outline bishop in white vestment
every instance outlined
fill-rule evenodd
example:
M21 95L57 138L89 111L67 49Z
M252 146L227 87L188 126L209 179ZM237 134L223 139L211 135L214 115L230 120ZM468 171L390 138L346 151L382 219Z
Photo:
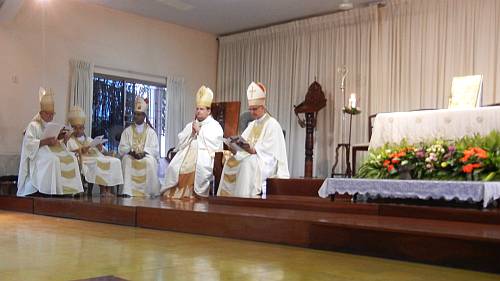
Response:
M40 111L32 120L28 125L24 133L18 177L18 187L17 196L26 196L38 192L50 195L56 195L75 194L83 192L83 189L77 160L73 153L69 152L64 144L60 139L53 137L42 139L46 125L53 120L54 114L54 96L52 92L41 89L40 94Z
M159 153L159 143L156 133L146 120L146 114L148 107L146 100L142 99L141 97L137 97L135 102L134 115L134 123L123 131L119 146L119 152L122 157L122 164L124 180L123 190L123 194L130 196L158 196L160 186L157 173Z
M123 179L121 161L117 158L106 156L102 153L103 148L102 144L97 146L91 147L92 139L84 134L86 117L83 109L77 106L72 106L68 115L68 120L74 131L67 143L68 150L75 152L80 158L81 173L85 178L88 183L99 185L101 189L101 195L111 195L110 187L123 184Z
M222 151L223 145L223 130L219 123L210 116L210 109L213 98L213 93L209 88L202 86L196 94L196 117L194 121L187 124L183 130L178 135L179 142L176 148L176 153L168 167L166 173L165 181L162 185L161 193L166 197L173 198L192 198L194 194L205 197L209 195L210 182L212 175L215 152Z
M243 150L238 152L232 157L227 160L224 166L221 180L218 192L218 196L253 197L266 196L266 179L274 177L277 178L290 178L288 167L285 142L283 132L281 127L277 120L268 114L265 106L266 92L264 84L252 82L247 89L247 95L249 106L249 111L254 119L243 132L241 136L247 143L239 143Z

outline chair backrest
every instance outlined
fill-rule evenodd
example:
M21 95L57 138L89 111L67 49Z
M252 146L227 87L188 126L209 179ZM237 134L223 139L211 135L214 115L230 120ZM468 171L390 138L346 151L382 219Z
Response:
M481 106L482 100L482 75L472 75L470 76L454 77L452 83L451 96L449 102L448 108L472 108Z
M212 103L211 108L211 112L212 116L215 120L219 122L224 131L224 137L226 137L238 135L238 130L240 111L241 102L237 101L231 102L218 102Z
M368 137L369 137L368 141L370 141L372 135L374 123L374 120L377 115L377 113L369 115L368 120Z

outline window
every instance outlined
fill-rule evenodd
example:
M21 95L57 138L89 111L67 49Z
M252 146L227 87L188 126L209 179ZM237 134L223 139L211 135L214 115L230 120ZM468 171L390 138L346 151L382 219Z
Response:
M167 151L165 147L166 135L166 109L167 105L166 86L158 83L137 80L100 74L95 73L93 81L93 106L92 137L103 135L107 138L106 148L111 151L117 151L121 134L123 130L133 122L133 116L135 97L140 96L149 100L148 118L158 136L160 144L160 153L161 157L165 157Z

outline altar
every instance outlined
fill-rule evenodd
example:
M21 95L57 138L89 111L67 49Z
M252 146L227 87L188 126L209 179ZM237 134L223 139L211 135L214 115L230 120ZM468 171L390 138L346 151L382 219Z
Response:
M484 208L494 201L500 198L500 182L482 182L460 181L442 181L420 180L400 180L378 179L356 179L334 178L327 178L318 191L320 197L325 198L337 194L347 194L352 195L359 194L371 197L393 198L400 199L435 199L456 200L474 202L482 202Z
M374 121L373 133L371 137L369 147L370 149L382 146L386 143L400 143L404 138L410 143L416 143L427 140L438 139L453 140L468 135L478 134L485 135L494 130L500 131L500 106L493 106L489 107L482 107L470 109L449 109L427 110L404 112L378 113Z

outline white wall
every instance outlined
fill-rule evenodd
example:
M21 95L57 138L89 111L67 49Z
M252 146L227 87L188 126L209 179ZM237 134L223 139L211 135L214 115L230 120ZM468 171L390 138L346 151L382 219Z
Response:
M45 12L40 0L26 0L18 14L12 21L0 24L0 155L19 155L24 128L38 110L38 89L41 85L54 89L57 97L55 122L65 121L68 104L69 72L69 60L73 58L85 60L98 65L164 76L169 75L184 77L186 82L186 94L194 94L202 83L214 88L216 83L217 43L215 35L206 33L183 27L72 0L45 0ZM42 50L43 34L45 32L46 44L45 57ZM45 28L43 33L42 26L43 20Z

